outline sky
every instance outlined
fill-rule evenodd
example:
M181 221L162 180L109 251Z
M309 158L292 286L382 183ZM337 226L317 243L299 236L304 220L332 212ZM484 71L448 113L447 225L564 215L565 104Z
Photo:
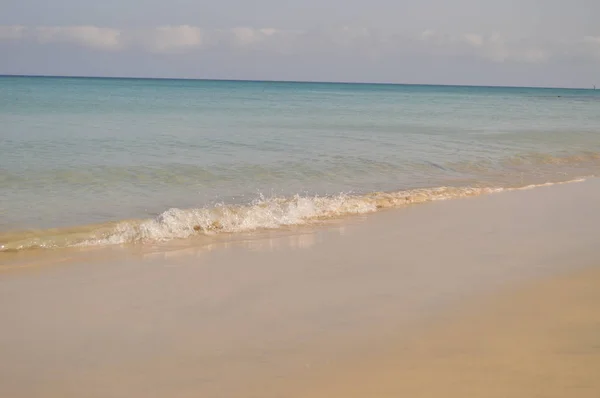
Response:
M0 0L0 74L228 79L369 82L570 87L600 87L600 0L231 0L102 0Z

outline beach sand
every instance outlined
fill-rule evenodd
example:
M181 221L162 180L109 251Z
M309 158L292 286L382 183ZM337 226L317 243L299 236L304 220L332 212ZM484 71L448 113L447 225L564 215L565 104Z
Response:
M249 234L199 245L182 242L150 247L130 247L4 257L0 277L0 397L30 397L385 397L410 396L529 397L600 396L598 380L600 347L600 281L598 240L600 180L588 181L382 211L368 216L351 218L320 227Z
M386 342L385 352L357 357L332 369L322 371L317 382L312 381L302 393L292 395L298 397L487 397L524 397L598 397L600 393L600 289L600 266L547 279L487 299L446 319L431 323L416 336Z

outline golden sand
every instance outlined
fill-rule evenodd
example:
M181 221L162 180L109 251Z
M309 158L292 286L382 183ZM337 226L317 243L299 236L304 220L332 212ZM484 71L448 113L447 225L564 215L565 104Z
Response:
M389 351L376 357L360 358L320 375L321 381L297 396L316 398L353 397L470 397L501 398L564 397L595 398L600 396L600 268L596 267L568 275L552 278L484 302L446 321L430 324L428 330L416 338L389 345Z

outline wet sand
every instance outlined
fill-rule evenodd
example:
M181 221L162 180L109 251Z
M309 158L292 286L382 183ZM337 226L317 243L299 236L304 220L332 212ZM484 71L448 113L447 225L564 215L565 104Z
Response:
M182 242L166 246L123 248L5 258L0 278L0 397L261 397L412 396L598 396L600 391L593 375L598 374L599 299L598 244L600 180L582 182L390 210L317 228L244 235L197 246Z

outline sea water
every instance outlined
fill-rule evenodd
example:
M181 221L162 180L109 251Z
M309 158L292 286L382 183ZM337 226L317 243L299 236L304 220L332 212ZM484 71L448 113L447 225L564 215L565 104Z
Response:
M5 77L0 77L0 250L156 241L184 238L197 234L246 231L300 224L351 214L371 212L381 208L494 192L501 190L597 175L600 171L600 90L364 84L134 79L35 77Z

